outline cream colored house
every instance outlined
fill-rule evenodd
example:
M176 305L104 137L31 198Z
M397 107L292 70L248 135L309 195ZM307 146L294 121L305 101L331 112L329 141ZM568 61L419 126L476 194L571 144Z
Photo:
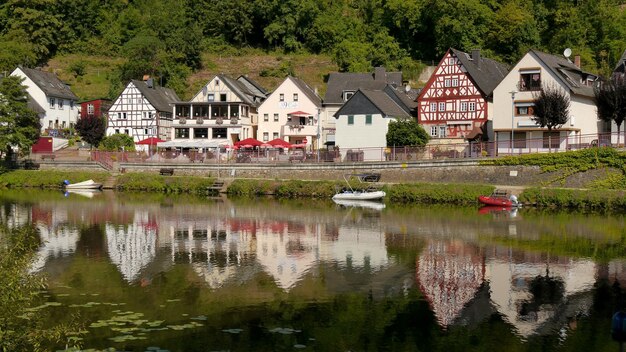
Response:
M321 99L315 91L299 78L289 76L278 86L258 108L258 122L257 139L264 142L279 138L293 144L307 144L316 149L320 147L319 139L323 122L319 121L319 112L321 108Z
M563 150L589 144L608 128L598 120L594 100L593 86L598 78L596 75L582 71L577 56L575 65L566 58L531 50L514 66L494 90L493 95L493 130L499 153L513 153L546 152L550 150ZM564 90L570 100L570 116L567 122L549 136L546 128L542 128L533 121L533 101L542 87L554 86Z

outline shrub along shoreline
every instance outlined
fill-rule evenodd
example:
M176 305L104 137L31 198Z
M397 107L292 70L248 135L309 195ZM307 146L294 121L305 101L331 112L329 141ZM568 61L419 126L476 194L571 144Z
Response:
M622 212L626 211L626 190L595 189L589 190L554 188L528 187L518 197L522 203L543 208L557 208L588 211L601 211ZM386 184L381 187L387 194L385 201L394 204L433 204L478 205L477 199L479 195L490 194L496 187L492 185L477 184L410 183ZM267 195L285 199L299 199L306 198L329 199L346 184L338 181L267 180L253 179L236 179L228 187L226 191L229 196L248 197L252 198ZM203 195L210 193L209 187L213 185L215 178L194 176L180 176L168 177L147 173L126 173L115 178L115 189L119 191L133 191L163 193L185 193ZM62 183L65 179L75 182L91 179L97 182L104 182L112 176L106 172L79 172L48 170L17 170L0 174L0 188L27 188L62 189Z

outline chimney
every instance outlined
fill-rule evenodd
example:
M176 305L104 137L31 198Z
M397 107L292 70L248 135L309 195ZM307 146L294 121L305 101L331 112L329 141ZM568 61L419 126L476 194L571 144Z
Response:
M579 68L580 70L581 66L581 59L580 55L575 55L574 58L574 62L575 66Z
M386 81L386 71L384 67L376 67L374 73L374 80L377 81Z
M471 53L471 57L473 61L474 61L476 65L480 66L481 60L481 58L480 49L472 49Z

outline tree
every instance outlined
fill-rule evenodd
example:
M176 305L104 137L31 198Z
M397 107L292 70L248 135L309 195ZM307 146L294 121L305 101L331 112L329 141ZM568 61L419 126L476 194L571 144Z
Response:
M607 122L614 122L617 126L617 132L618 138L617 142L619 145L620 139L620 128L626 116L626 81L622 78L617 76L609 81L603 82L594 88L595 103L597 108L598 119Z
M430 138L422 126L419 125L415 119L412 118L408 119L400 119L395 121L391 121L389 125L386 137L387 141L387 146L394 146L398 147L407 146L424 146Z
M103 117L87 116L79 119L76 125L76 129L83 140L87 141L92 147L95 146L97 147L100 142L104 137L106 129L105 123Z
M22 85L23 78L13 76L9 76L0 81L0 154L8 158L13 154L13 148L17 148L20 154L24 154L28 152L30 148L37 140L40 134L40 122L36 112L28 108L28 96L26 92L26 87Z
M115 134L106 137L100 142L99 149L107 151L119 151L123 149L125 151L135 151L135 146L133 138L128 135L124 134Z
M551 152L551 135L552 129L559 128L568 121L569 117L570 100L565 91L562 89L552 85L544 86L534 97L534 110L532 120L541 127L547 127L548 131L549 147Z

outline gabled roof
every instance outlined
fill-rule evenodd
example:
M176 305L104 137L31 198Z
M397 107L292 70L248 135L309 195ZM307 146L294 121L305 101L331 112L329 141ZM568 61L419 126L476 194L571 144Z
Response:
M383 115L387 117L409 117L411 116L408 111L412 110L408 106L402 107L388 94L395 94L384 90L372 90L359 89L355 93L335 114L335 118L339 117L344 109L350 108L352 103L350 102L359 101L358 96L363 95L367 100L371 102L374 107Z
M71 90L68 85L61 81L54 73L41 71L41 70L19 67L20 70L31 80L49 97L53 97L62 98L70 100L78 100L78 98Z
M216 77L226 84L232 92L238 96L242 101L251 106L258 107L262 101L266 98L266 93L264 93L264 90L259 89L257 83L250 83L254 81L246 77L241 76L236 80L230 77L225 75L220 74L216 76Z
M478 89L486 96L490 96L496 87L504 78L508 73L507 67L503 64L491 59L480 56L478 59L473 58L470 54L451 48L450 50L459 60Z
M176 93L172 89L156 86L149 88L145 81L135 80L131 81L150 103L154 106L157 111L171 112L173 108L169 105L176 102L180 102L180 100Z
M41 114L45 114L45 109L43 109L28 93L28 100L27 107L32 110L36 112L38 115Z
M340 73L338 72L330 73L327 84L327 90L323 102L325 104L343 104L343 92L347 90L356 91L360 89L373 90L382 90L388 84L395 86L402 86L402 72L387 72L379 69L372 73Z
M575 94L590 97L594 97L593 87L584 85L580 82L590 79L595 81L598 77L597 75L583 71L571 62L563 57L553 55L534 50L528 51L537 58L541 62L556 76L561 79L570 90Z
M615 69L612 71L615 73L626 73L626 49L617 63Z
M257 94L259 96L267 96L267 90L262 87L255 81L248 77L244 75L240 75L237 79L240 83L244 84L250 92Z
M314 103L317 107L321 107L321 97L316 93L314 89L313 89L301 79L296 77L288 76L288 79L292 79L291 80L300 90L300 91L304 93L310 101Z

